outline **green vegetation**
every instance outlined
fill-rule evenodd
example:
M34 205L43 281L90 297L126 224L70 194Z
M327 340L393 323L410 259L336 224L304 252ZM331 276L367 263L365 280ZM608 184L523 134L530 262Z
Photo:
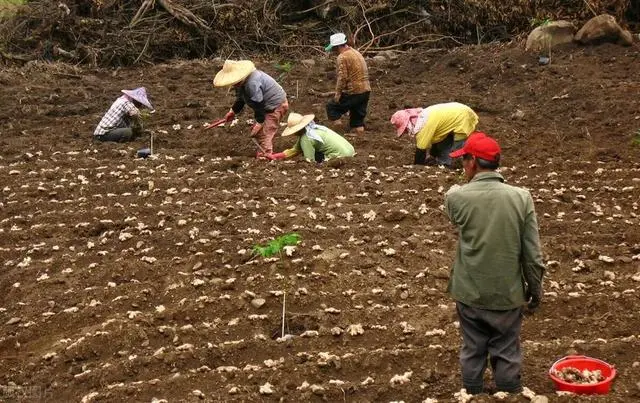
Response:
M639 128L633 136L631 141L632 145L636 146L640 146L640 130Z
M292 70L293 66L294 65L290 62L287 61L282 63L274 65L275 69L280 72L280 73L276 79L276 81L280 83L285 76Z
M281 253L285 246L294 246L298 244L301 240L301 236L296 233L289 233L276 238L265 245L255 245L252 250L255 256L270 257Z
M19 6L26 3L26 0L0 0L0 18L13 15L15 12L18 6Z
M286 73L290 72L293 67L293 65L292 63L287 61L288 62L285 62L280 64L276 64L273 66L277 69L275 70L281 71Z
M530 23L531 26L534 27L543 26L547 25L553 21L552 19L548 18L541 19L535 18L531 18Z

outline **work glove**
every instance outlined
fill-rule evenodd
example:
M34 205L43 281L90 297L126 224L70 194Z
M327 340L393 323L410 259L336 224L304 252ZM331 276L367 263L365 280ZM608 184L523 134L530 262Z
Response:
M532 314L536 312L540 305L541 301L541 297L539 292L537 293L532 293L530 289L527 289L527 291L525 297L527 301L527 313Z
M279 152L281 153L274 153L267 155L267 158L271 160L282 160L286 158L286 154L283 152Z
M426 161L427 151L416 148L414 162L415 165L425 165Z
M235 117L235 112L233 110L229 110L225 116L224 118L226 122L232 122Z
M257 137L260 132L262 129L263 125L260 123L255 123L252 128L251 131L251 137Z

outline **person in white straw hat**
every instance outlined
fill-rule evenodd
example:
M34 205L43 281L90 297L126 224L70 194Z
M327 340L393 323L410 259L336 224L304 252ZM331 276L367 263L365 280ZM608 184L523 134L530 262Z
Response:
M336 158L355 156L355 151L352 145L344 138L329 128L314 123L314 114L302 115L293 112L289 114L286 127L282 134L283 137L293 135L298 137L297 141L293 147L280 153L271 154L268 159L277 160L293 157L301 152L307 161L314 161L318 163Z
M145 87L140 87L132 90L122 90L123 95L116 99L116 100L102 118L94 132L94 139L100 141L125 142L133 140L137 135L141 134L143 128L141 118L140 109L144 107L153 110L153 107L150 102Z
M364 134L365 120L371 90L367 65L363 57L359 52L348 45L346 36L342 32L330 36L330 43L325 49L329 51L334 51L338 53L337 60L337 80L334 98L327 103L326 108L327 117L331 121L339 121L344 114L349 113L349 127L358 134Z
M243 109L246 103L254 110L255 123L251 130L251 136L257 139L259 146L256 157L265 158L273 152L273 139L278 130L280 121L286 114L289 108L286 94L283 88L270 76L261 70L257 70L253 62L246 60L237 61L231 60L226 60L221 71L216 74L213 83L215 87L233 86L236 91L236 101L224 117L227 122L232 121Z

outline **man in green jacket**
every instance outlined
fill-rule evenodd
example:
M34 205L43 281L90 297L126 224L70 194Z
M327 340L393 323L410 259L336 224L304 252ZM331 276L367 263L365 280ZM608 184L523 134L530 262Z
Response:
M542 278L545 270L540 249L537 221L532 198L528 191L504 183L504 178L496 171L500 162L500 147L494 139L479 131L471 135L462 148L450 154L452 158L461 157L465 175L469 183L448 192L445 197L445 210L452 223L459 228L459 241L447 291L456 302L463 342L460 354L463 386L472 394L483 393L483 377L489 355L497 390L516 394L522 390L520 375L522 359L519 341L524 305L528 303L528 310L533 311L539 306L542 295Z

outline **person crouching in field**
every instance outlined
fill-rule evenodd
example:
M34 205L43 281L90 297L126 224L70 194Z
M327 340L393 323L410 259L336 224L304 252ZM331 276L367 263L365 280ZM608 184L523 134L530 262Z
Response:
M444 165L452 169L452 160L448 154L462 147L469 136L475 129L478 122L478 116L471 108L463 104L454 102L431 105L426 108L413 108L396 111L391 118L391 123L395 126L398 137L408 133L416 136L416 148L414 164L427 165Z
M533 199L527 190L506 184L504 178L496 170L500 164L500 147L494 139L479 131L469 137L462 148L449 155L454 158L461 157L467 184L451 189L446 193L444 204L446 214L459 231L459 240L447 290L456 303L463 343L460 353L463 387L471 394L483 393L483 376L489 359L498 392L518 393L522 391L521 373L522 355L520 344L521 327L525 303L530 313L538 309L542 296L542 282L545 269L542 259L537 222Z
M232 121L236 114L240 113L247 103L254 111L255 123L251 130L251 136L257 139L260 148L257 152L256 158L265 158L273 152L273 139L279 128L280 121L286 114L289 107L285 91L273 78L261 70L257 70L253 62L246 60L237 61L226 60L221 71L217 73L214 79L214 87L234 86L236 93L236 101L225 116L227 122Z
M145 107L152 111L154 109L148 99L147 93L145 87L140 87L133 90L122 90L123 95L118 98L111 106L99 123L94 132L94 139L100 141L123 142L127 142L132 140L142 133L143 128L140 109Z
M352 157L355 153L353 146L345 139L337 133L326 127L315 124L313 114L303 115L291 112L288 117L287 126L283 132L282 136L296 135L298 138L295 146L280 153L272 154L269 158L273 160L283 159L292 157L302 152L305 159L309 161L321 162L343 157Z

